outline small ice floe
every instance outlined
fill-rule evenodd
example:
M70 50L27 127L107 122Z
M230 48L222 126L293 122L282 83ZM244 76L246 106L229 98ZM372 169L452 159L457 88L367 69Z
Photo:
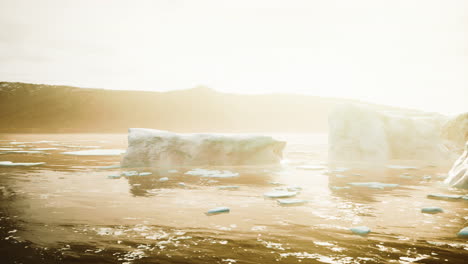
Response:
M468 238L468 227L466 227L462 229L458 232L457 236L461 238Z
M179 182L178 185L182 187L186 187L186 184L183 182Z
M102 166L98 168L100 169L114 169L122 167L119 165L121 164L115 164L117 165Z
M269 184L274 185L284 185L282 183L278 182L269 182Z
M218 186L217 188L221 190L236 190L240 188L239 186Z
M10 161L0 161L0 166L39 166L45 164L45 162L26 163L14 163Z
M169 180L169 178L167 177L163 177L158 180L161 182L165 182Z
M221 170L216 170L198 169L199 168L195 169L185 172L186 175L190 175L197 176L213 178L225 178L238 177L239 175L239 173L232 172L227 170L219 171Z
M405 179L410 179L414 178L410 175L406 173L403 174L398 177Z
M347 184L349 185L361 187L366 187L374 189L375 189L394 188L400 186L397 184L391 184L376 182L353 182Z
M341 174L336 174L335 177L338 178L345 178L348 176Z
M366 235L370 233L371 231L369 227L365 226L360 226L356 227L350 228L350 232L351 231L355 234L362 235Z
M338 190L349 189L351 188L348 186L331 186L330 188L334 190Z
M268 192L264 193L264 196L270 198L287 198L296 196L297 194L296 192L284 191L270 191L272 192Z
M231 210L227 207L219 207L211 209L206 212L207 215L211 215L225 213L229 213L230 211Z
M167 171L169 172L167 173L178 173L178 170L172 169Z
M58 150L58 148L54 148L53 147L49 148L33 148L29 150L36 151L45 151L54 150Z
M74 151L67 152L63 152L60 154L68 155L87 156L119 156L124 153L125 153L125 150L119 149L94 149L90 150Z
M422 179L427 181L432 179L432 176L428 175L424 175L423 177L424 178Z
M119 175L108 175L107 178L110 179L119 179L122 177Z
M326 168L326 167L319 165L303 165L295 167L298 169L307 170L322 170Z
M440 213L444 212L442 208L438 207L424 207L426 208L422 208L421 211L423 213L433 214Z
M120 174L123 176L130 177L134 176L138 176L140 174L136 171L125 171Z
M280 205L287 206L296 205L300 205L304 204L308 202L307 200L297 199L278 199L277 202Z
M286 189L291 192L300 192L302 189L302 187L296 185L294 186L287 186Z
M147 176L152 175L152 172L143 172L139 173L139 176Z
M457 200L463 198L463 196L461 195L455 195L437 194L429 194L428 193L427 198L431 199L444 200Z
M405 169L409 170L413 169L417 169L418 167L413 166L397 165L387 165L386 167L390 169Z

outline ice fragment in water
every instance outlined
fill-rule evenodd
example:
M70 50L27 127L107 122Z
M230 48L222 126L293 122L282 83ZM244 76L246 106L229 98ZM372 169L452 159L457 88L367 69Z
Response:
M299 205L304 204L308 202L307 200L297 199L279 199L277 200L278 204L283 205Z
M335 190L350 189L350 187L348 186L331 186L331 189Z
M169 178L167 177L162 177L164 178L160 178L159 181L161 182L165 182L169 180Z
M462 229L458 232L457 236L461 238L468 238L468 227L466 227Z
M218 208L214 208L207 211L206 214L209 215L224 213L229 213L230 211L231 210L227 207L216 207Z
M361 235L366 235L370 233L371 232L370 228L369 228L365 226L360 226L356 227L350 228L351 231L356 234Z
M147 176L152 175L152 172L143 172L139 173L139 176Z
M117 165L112 165L99 167L99 169L113 169L122 167L119 165L121 164L115 164Z
M442 213L443 211L443 209L439 207L424 207L426 208L422 208L421 211L423 213L427 213L431 214Z
M374 189L375 189L394 188L400 186L397 184L391 184L375 182L351 182L353 183L348 183L349 185L362 187L366 187Z
M179 182L178 185L182 187L186 187L186 184L183 182Z
M221 171L217 170L198 169L195 169L188 171L184 174L189 175L198 176L202 177L219 178L228 178L235 177L239 176L239 173L237 173L226 170Z
M0 166L37 166L45 164L45 162L26 163L14 163L10 161L0 161Z
M62 152L62 154L67 155L87 156L119 156L124 153L125 153L125 150L119 149L95 149L91 150L74 151L68 152Z
M137 176L138 174L138 172L136 171L124 171L126 172L122 172L121 175L129 177L133 176Z
M264 192L264 196L270 198L284 198L293 197L297 195L297 193L296 192L282 191L273 191L265 193Z
M218 186L217 188L221 190L236 190L240 188L239 186Z
M454 195L436 194L430 194L426 196L428 197L427 198L433 199L444 200L455 200L460 199L463 197L460 195Z

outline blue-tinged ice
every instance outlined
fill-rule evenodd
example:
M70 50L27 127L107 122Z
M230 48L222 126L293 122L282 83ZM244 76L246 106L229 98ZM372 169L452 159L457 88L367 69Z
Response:
M356 234L361 235L366 235L370 233L371 231L369 227L365 226L360 226L356 227L350 228L351 231Z
M440 213L444 212L442 208L438 207L424 207L426 208L422 208L421 211L422 213L426 213L433 214Z
M152 175L152 172L143 172L139 173L139 176L147 176Z
M468 238L468 227L466 227L462 229L458 232L457 236L461 238Z
M136 171L125 171L121 173L121 175L129 177L136 176L138 176L139 173Z
M167 177L163 177L158 180L161 182L165 182L169 180L169 178Z
M464 196L460 195L455 195L437 194L430 194L426 196L428 197L427 198L433 199L446 200L455 200L460 199Z
M112 165L99 167L99 169L113 169L122 167L119 165L121 164L115 164L117 165Z
M207 211L206 214L209 215L225 213L229 213L230 211L231 210L227 207L216 207L218 208L214 208Z

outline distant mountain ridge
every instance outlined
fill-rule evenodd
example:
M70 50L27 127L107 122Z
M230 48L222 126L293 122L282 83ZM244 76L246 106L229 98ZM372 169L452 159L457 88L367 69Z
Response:
M112 132L126 132L129 127L141 127L182 132L246 132L290 132L294 133L309 132L326 132L328 113L336 104L358 102L353 100L289 94L271 94L253 95L221 93L206 87L199 87L191 89L162 92L95 89L53 85L35 84L15 82L0 82L0 132L44 133L91 132L99 133ZM392 107L378 106L384 108L393 109Z

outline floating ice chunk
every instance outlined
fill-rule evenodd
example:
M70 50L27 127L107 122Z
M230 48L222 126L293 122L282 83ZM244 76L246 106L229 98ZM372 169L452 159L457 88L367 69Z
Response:
M356 227L350 228L351 231L356 234L361 235L366 235L370 233L371 231L369 227L365 226L360 226Z
M326 168L326 167L318 165L303 165L295 167L298 169L307 170L322 170Z
M207 215L211 215L225 213L229 213L230 211L231 210L227 207L219 207L211 209L206 212Z
M350 188L349 186L331 186L330 188L334 190L351 189Z
M363 187L366 187L374 189L375 189L394 188L400 186L397 184L391 184L376 182L351 182L353 183L348 183L348 185Z
M139 173L139 176L147 176L152 175L152 172L143 172Z
M427 213L431 214L442 213L443 211L443 209L439 207L424 207L426 208L422 208L421 211L423 213Z
M426 176L423 176L423 180L426 180L427 181L432 179L432 176L428 175L424 175Z
M335 177L340 178L345 178L348 176L341 174L336 174Z
M129 177L134 176L136 176L140 174L136 171L124 171L126 172L122 172L121 175Z
M264 193L264 196L270 198L284 198L293 197L297 195L297 193L296 192L284 191L270 191L272 192L268 192Z
M157 130L137 128L130 128L128 138L128 150L122 161L122 166L146 167L155 166L164 167L183 166L226 165L257 165L278 164L282 158L282 153L286 143L281 141L278 141L269 136L247 135L198 134L180 134Z
M282 183L278 182L269 182L269 184L274 185L284 185Z
M117 165L112 165L99 167L99 169L113 169L122 167L119 165L121 164L115 164Z
M468 238L468 227L466 227L462 229L458 232L457 236L461 238Z
M307 200L297 199L279 199L277 200L278 204L283 205L299 205L304 204L308 202Z
M426 196L428 197L427 198L433 199L444 200L455 200L460 199L464 196L460 195L454 195L436 194L430 194Z
M203 177L218 178L228 178L235 177L239 176L239 173L237 173L225 170L222 171L218 170L197 169L196 169L195 169L188 171L184 174L188 175L199 176Z
M286 189L291 192L300 192L302 189L302 187L298 186L287 186Z
M119 149L95 149L91 150L74 151L68 152L62 152L62 154L68 155L87 156L119 156L124 153L125 153L125 150Z
M178 173L178 170L172 169L167 171L169 172L167 173Z
M161 182L165 182L169 180L169 178L167 177L163 177L158 180Z
M236 190L240 188L239 186L218 186L217 188L221 190Z
M465 147L465 149L463 153L456 161L451 169L448 174L448 178L443 182L451 186L459 188L468 188L468 142L466 142Z
M178 185L182 187L186 187L186 184L183 182L179 182Z
M112 179L120 179L121 177L121 175L108 175L107 178Z
M45 164L45 162L26 163L14 163L10 161L0 161L0 166L37 166Z

